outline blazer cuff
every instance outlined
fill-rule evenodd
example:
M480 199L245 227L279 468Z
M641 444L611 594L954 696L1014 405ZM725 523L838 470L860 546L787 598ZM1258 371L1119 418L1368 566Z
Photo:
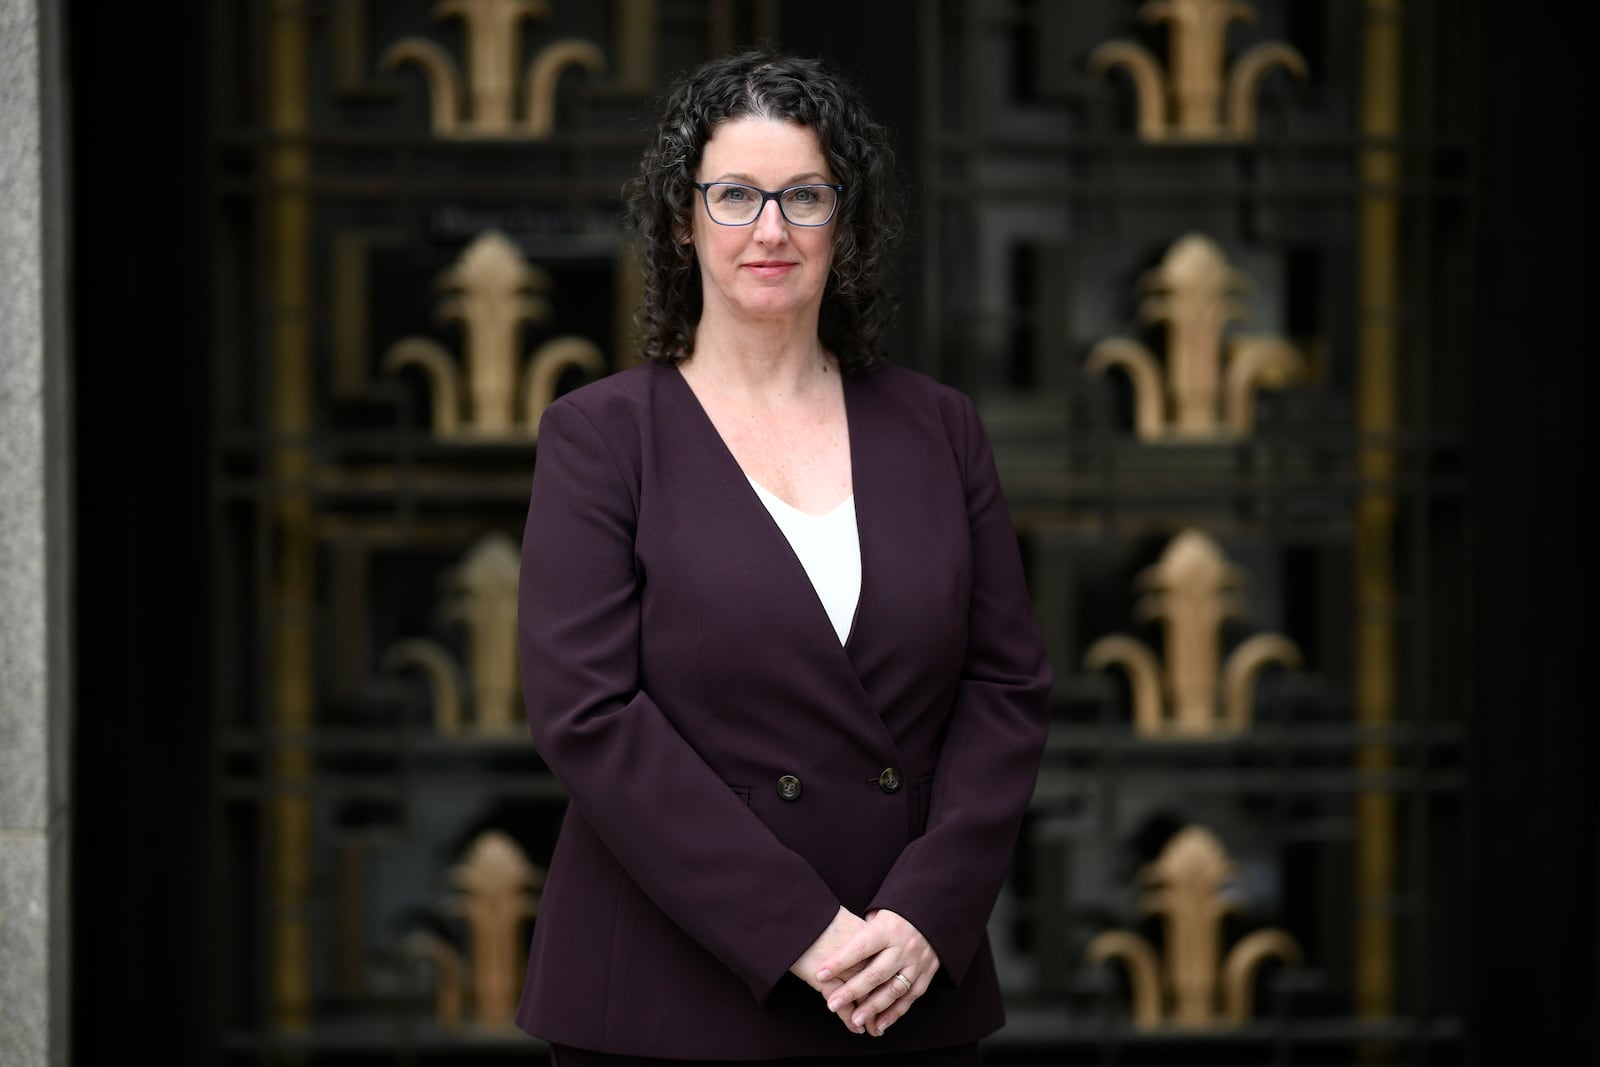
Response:
M986 927L980 927L975 938L925 915L921 915L915 901L897 899L890 890L873 899L867 912L881 909L892 911L908 921L929 943L938 957L940 968L934 979L938 983L942 977L953 986L959 986L965 977L986 932Z
M773 934L772 962L759 974L741 975L759 1005L764 1006L777 986L789 972L793 965L829 926L840 907L839 901L819 897L783 937Z

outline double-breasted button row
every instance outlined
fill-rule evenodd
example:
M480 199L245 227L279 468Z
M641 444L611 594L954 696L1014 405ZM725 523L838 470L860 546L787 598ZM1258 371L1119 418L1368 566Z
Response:
M899 791L903 783L903 775L897 767L887 767L877 777L867 780L876 783L885 794L893 794ZM803 786L799 778L793 775L783 775L777 781L777 792L780 798L786 801L794 801L799 799L803 792Z

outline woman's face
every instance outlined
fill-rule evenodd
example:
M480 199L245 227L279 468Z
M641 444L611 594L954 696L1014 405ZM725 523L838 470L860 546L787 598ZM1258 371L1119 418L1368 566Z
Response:
M730 315L733 320L779 321L788 319L813 333L830 267L834 230L839 216L822 226L794 226L784 218L775 199L764 204L755 222L742 226L719 225L708 216L703 196L695 189L692 240L699 262L704 297L701 322ZM796 185L835 182L814 130L794 123L757 117L731 119L717 126L703 149L697 182L735 182L774 192Z

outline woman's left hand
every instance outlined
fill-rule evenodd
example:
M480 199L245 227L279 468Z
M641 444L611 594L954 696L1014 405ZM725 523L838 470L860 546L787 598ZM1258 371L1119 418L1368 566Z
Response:
M828 996L828 1009L835 1012L853 1001L857 1007L846 1017L853 1032L880 1036L895 1021L899 1019L926 990L940 965L936 951L910 922L893 911L882 909L867 913L866 922L847 943L822 962L816 974L820 983L849 972L859 964L861 969Z

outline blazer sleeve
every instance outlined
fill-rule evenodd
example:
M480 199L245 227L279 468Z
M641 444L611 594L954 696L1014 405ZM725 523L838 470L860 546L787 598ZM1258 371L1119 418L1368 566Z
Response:
M742 978L759 1001L763 1000L831 920L840 902L810 864L780 842L708 765L640 686L640 591L634 551L639 479L627 477L595 425L576 405L560 402L548 408L541 422L535 472L522 550L518 624L526 706L534 745L568 791L571 803L600 836L620 865L666 915Z
M1002 493L990 445L970 400L962 396L962 423L956 445L964 473L973 569L966 652L948 727L936 764L926 832L907 846L883 881L871 905L900 913L926 937L940 957L941 969L958 985L976 954L1010 862L1023 815L1032 796L1048 727L1048 695L1052 674L1031 610L1014 529Z

